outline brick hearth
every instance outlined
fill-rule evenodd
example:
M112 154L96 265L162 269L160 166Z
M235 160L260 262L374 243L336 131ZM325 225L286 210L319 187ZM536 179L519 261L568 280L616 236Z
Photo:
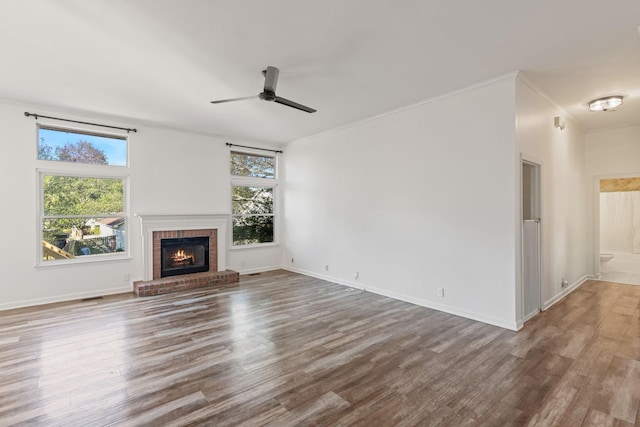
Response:
M150 296L179 291L204 287L214 287L218 288L237 287L239 284L239 273L232 270L225 270L227 271L198 273L185 275L168 277L146 281L138 281L134 282L134 292L139 296Z

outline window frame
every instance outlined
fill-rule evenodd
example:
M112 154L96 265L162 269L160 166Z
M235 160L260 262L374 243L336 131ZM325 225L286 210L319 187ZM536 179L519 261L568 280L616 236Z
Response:
M266 154L260 150L255 150L244 148L240 150L231 148L229 150L228 164L230 179L229 195L230 211L230 226L231 232L229 238L229 246L231 250L239 250L255 248L261 248L279 245L279 203L279 158L278 153L270 153ZM238 186L247 187L272 188L273 206L271 214L267 214L243 215L246 216L269 216L273 218L273 242L256 243L240 245L234 244L233 231L234 218L244 216L233 214L233 188ZM256 177L236 175L232 175L231 170L231 165L232 153L236 153L257 156L268 157L274 159L274 177Z
M89 126L85 128L61 126L44 121L36 126L35 136L36 182L36 230L35 237L36 251L35 268L46 268L64 265L73 265L100 262L106 262L131 259L130 212L130 184L129 165L130 135L124 133L104 132ZM125 222L124 243L124 251L69 259L44 260L44 254L42 246L44 219L51 215L45 215L44 208L44 177L49 175L88 178L118 179L123 181L123 217ZM61 131L82 132L126 139L127 149L126 166L116 165L102 165L54 160L39 160L39 130L41 126L50 129L54 128Z

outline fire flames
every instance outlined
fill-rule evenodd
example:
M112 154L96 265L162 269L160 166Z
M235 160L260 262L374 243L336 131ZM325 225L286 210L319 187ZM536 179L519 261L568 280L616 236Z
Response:
M186 253L183 249L179 249L171 257L173 266L188 265L194 265L194 258L193 254Z

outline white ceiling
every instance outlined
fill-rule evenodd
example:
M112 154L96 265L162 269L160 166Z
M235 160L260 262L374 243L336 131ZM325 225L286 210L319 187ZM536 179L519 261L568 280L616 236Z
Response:
M284 143L393 110L519 70L541 90L580 122L586 131L640 124L640 0L547 0L525 1L503 0L346 0L342 1L268 0L5 0L0 5L0 98L130 121L152 123L228 137L273 143ZM260 73L268 64L281 68L277 94L319 110L314 115L259 100L213 105L210 100L259 94L265 81ZM585 107L588 100L610 94L624 94L626 103L614 113L589 113Z

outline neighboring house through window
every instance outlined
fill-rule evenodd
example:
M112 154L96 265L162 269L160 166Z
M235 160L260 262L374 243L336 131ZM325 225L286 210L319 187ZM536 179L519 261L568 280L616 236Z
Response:
M38 264L57 262L73 262L81 260L97 260L127 254L126 230L128 209L126 204L127 178L125 174L127 163L127 136L106 134L89 131L40 125L38 129L38 160L46 161L47 169L38 169L39 201L39 212L38 217L40 234Z
M276 198L277 189L276 156L246 152L230 151L230 165L232 192L232 208L233 246L255 245L275 242L275 211L274 206Z

